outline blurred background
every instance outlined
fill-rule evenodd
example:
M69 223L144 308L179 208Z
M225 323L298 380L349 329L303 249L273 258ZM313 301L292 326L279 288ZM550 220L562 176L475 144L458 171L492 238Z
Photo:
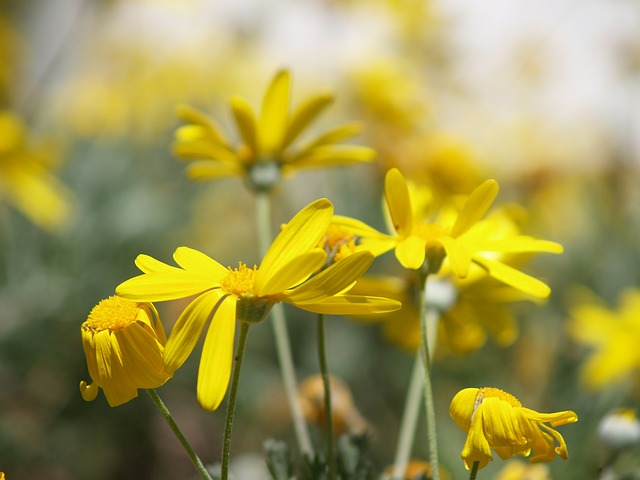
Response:
M141 252L168 262L174 249L182 244L199 249L226 265L258 263L253 197L239 178L197 183L184 178L184 165L171 154L177 103L189 103L209 113L236 139L227 99L239 94L257 109L275 70L288 67L293 75L293 103L327 88L335 91L336 101L310 130L317 131L353 120L364 122L364 133L356 142L377 149L375 163L304 172L289 178L273 194L275 228L316 197L329 197L338 213L354 216L384 230L381 202L384 174L391 166L442 195L468 193L486 178L496 178L502 187L497 204L518 204L523 232L564 244L564 255L537 257L523 269L549 283L553 292L547 303L519 302L509 305L520 334L506 344L487 338L465 353L439 346L434 371L441 461L453 480L468 478L459 456L466 437L448 416L449 401L461 387L497 386L513 394L526 406L542 412L575 410L580 422L559 429L568 443L569 459L548 464L549 479L595 478L608 453L597 433L600 420L614 407L640 407L640 309L621 308L621 294L639 289L640 256L640 3L635 0L338 0L183 0L4 0L0 6L0 465L9 480L53 479L193 479L193 466L145 394L111 410L102 394L92 403L83 402L78 390L79 380L89 380L79 328L93 306L114 292L115 285L138 273L132 261ZM391 464L414 354L387 341L380 326L338 317L327 321L329 368L350 386L356 407L371 429L371 460L378 472ZM269 437L294 442L270 326L265 322L252 329L240 389L232 455L238 479L263 479L263 441ZM225 411L205 412L196 403L195 386L198 358L195 354L159 392L206 464L219 460ZM290 309L287 313L299 381L317 372L314 316ZM615 352L616 338L632 339L622 349L619 372L594 386L584 368L615 329L609 345ZM585 340L578 307L586 303L610 312L610 325L599 329L600 345ZM616 457L613 478L638 478L640 449L633 445ZM401 273L391 253L373 264L377 273ZM170 302L158 306L169 331L181 306ZM424 460L428 454L421 421L413 456ZM498 456L477 478L496 478L505 463Z

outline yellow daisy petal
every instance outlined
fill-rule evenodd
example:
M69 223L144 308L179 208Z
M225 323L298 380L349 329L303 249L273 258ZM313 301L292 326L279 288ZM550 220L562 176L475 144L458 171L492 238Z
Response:
M177 320L167 341L164 352L164 365L167 372L172 373L178 369L186 360L195 346L206 323L215 313L222 301L220 291L212 291L199 296L188 305Z
M541 298L545 298L549 296L551 290L545 283L539 280L498 261L492 260L477 255L473 257L473 262L486 270L491 277L535 297Z
M259 151L256 120L253 111L247 102L243 99L239 97L235 97L231 99L231 106L233 114L241 136L243 140L252 153L254 158Z
M419 269L424 263L426 254L425 249L425 240L416 236L411 236L398 242L395 251L396 256L401 265L406 268L413 269Z
M219 282L228 274L228 269L207 255L197 250L187 247L178 247L175 251L173 257L177 264L185 270L207 277L210 277L212 281Z
M210 161L198 161L190 163L186 168L186 174L189 179L201 181L209 180L231 176L241 176L245 170L240 164L235 165L217 164L213 163Z
M258 129L259 133L259 143L263 150L267 154L274 154L280 151L285 134L289 115L290 95L290 87L291 81L289 72L285 70L281 70L276 75L272 81L264 97L261 112Z
M300 309L315 313L319 313L331 315L361 315L390 312L401 309L401 303L390 299L379 297L355 295L339 295L314 302L294 304Z
M398 234L402 236L407 236L411 234L413 226L413 214L408 186L404 178L398 169L393 168L387 173L385 181L385 195L391 218L395 229Z
M471 265L471 254L462 244L451 237L447 236L442 236L438 241L442 244L444 248L453 271L456 276L460 278L466 278L469 273L469 269Z
M191 122L204 128L207 133L207 137L227 149L230 149L228 144L221 130L213 119L202 112L186 104L180 104L177 108L177 115L187 122ZM180 127L177 132L179 132L184 127Z
M204 344L198 372L197 391L197 397L200 404L205 410L215 410L224 398L228 387L232 367L236 321L236 297L230 296L224 299L219 306L209 327Z
M291 117L281 148L283 150L287 148L311 122L317 118L323 110L329 106L333 101L333 95L329 93L325 93L311 97L297 107Z
M466 201L457 217L450 234L454 238L464 233L483 217L492 204L498 193L499 188L496 180L487 180L473 191Z
M345 124L330 130L316 137L303 146L299 151L292 156L290 162L292 163L296 162L299 158L306 157L311 151L320 146L332 144L336 144L342 141L358 135L362 131L363 127L360 122L355 122L353 123Z
M319 271L325 264L327 256L325 251L321 249L315 249L315 250L302 254L283 265L271 275L269 275L256 291L257 296L264 297L278 293L295 286L303 282L313 274Z
M203 292L220 286L216 281L201 275L183 270L177 269L174 271L164 271L148 273L134 277L122 283L116 287L116 291L117 295L127 299L135 301L150 302L171 300L183 298Z

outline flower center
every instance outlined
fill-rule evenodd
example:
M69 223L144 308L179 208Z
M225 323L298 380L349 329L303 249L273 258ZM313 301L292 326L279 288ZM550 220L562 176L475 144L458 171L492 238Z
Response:
M247 267L246 264L239 262L238 268L232 269L229 267L229 272L221 281L221 286L222 290L239 297L248 296L246 295L253 296L254 278L258 267L254 265L252 269Z
M330 264L341 259L346 257L355 252L358 237L338 226L334 225L330 225L327 230L324 237L321 240L318 246L324 249L327 254L327 263Z
M518 399L512 395L502 390L496 388L490 387L483 387L485 388L480 388L478 393L476 396L476 408L481 404L484 398L493 397L497 397L501 400L508 402L512 407L519 408L523 406Z
M95 333L102 331L108 330L112 332L126 327L137 320L140 309L140 304L136 302L130 301L117 296L112 296L103 300L92 309L87 319L82 326L85 331L89 331Z

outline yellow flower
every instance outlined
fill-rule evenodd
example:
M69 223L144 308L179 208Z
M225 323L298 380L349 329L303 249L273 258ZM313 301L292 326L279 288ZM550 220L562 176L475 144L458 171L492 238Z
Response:
M31 145L27 138L27 132L24 124L14 113L7 111L0 111L0 195L9 203L19 210L38 226L48 231L53 231L62 226L69 220L71 213L70 202L71 194L61 182L54 176L50 172L53 156L45 146Z
M87 319L81 326L82 339L88 367L93 383L87 384L84 380L80 384L80 390L84 399L88 401L94 400L98 393L98 387L102 388L110 406L115 407L137 397L139 388L147 389L159 387L171 376L165 372L163 362L163 352L166 337L156 309L152 304L132 302L116 296L112 296L102 301L92 309Z
M193 349L208 320L212 319L205 339L198 376L197 397L204 409L216 409L226 393L231 370L236 319L247 322L262 321L276 302L287 302L307 311L328 314L345 314L382 312L399 309L400 305L395 301L374 297L344 294L368 268L374 257L368 252L360 252L349 256L310 278L325 265L327 254L317 246L332 217L333 206L327 199L320 199L305 207L281 230L258 267L249 268L241 263L236 269L226 268L204 254L186 247L179 247L174 254L174 259L180 268L168 265L145 255L139 255L135 262L144 274L126 281L115 289L120 296L138 301L160 301L177 299L197 295L178 318L167 344L165 352L165 368L172 373L183 364Z
M229 176L246 177L252 187L259 190L267 190L277 183L281 174L287 174L297 169L370 161L376 156L372 149L361 146L339 144L344 140L354 136L361 130L358 124L343 125L328 131L295 148L293 144L308 126L333 100L333 95L326 93L310 97L290 114L290 89L291 79L288 71L282 69L274 77L264 97L259 119L244 99L237 97L231 98L231 108L241 141L236 147L228 140L214 120L191 107L179 106L179 114L188 124L177 129L174 152L180 159L198 159L189 165L186 173L191 179L206 180Z
M637 377L640 372L640 352L637 347L640 340L640 289L632 288L627 290L620 295L618 309L612 310L593 295L587 296L580 303L571 309L571 319L568 326L569 332L573 339L594 349L582 369L582 381L590 389L600 389L612 384L619 383L633 374Z
M567 411L545 414L526 408L512 395L496 388L486 387L482 388L466 388L456 394L450 405L450 414L461 429L468 434L461 456L467 469L471 469L475 461L479 463L479 468L485 467L492 458L491 448L504 460L517 455L529 456L533 452L530 462L552 461L557 453L563 460L568 458L566 443L561 435L553 428L578 421L578 416L572 411Z
M562 246L554 242L540 240L524 235L515 235L496 228L495 224L483 218L490 207L498 192L498 184L493 180L487 180L473 191L455 214L449 209L444 209L435 221L425 221L423 213L425 206L412 192L399 170L391 169L386 175L385 194L393 231L390 235L384 234L357 220L344 217L336 217L334 223L352 231L361 238L360 244L362 249L370 249L375 255L394 249L396 257L405 268L416 269L427 267L430 273L438 272L445 256L453 273L460 278L466 278L472 265L476 265L497 280L536 297L546 298L551 290L546 284L507 265L496 256L500 254L529 253L539 252L562 253Z

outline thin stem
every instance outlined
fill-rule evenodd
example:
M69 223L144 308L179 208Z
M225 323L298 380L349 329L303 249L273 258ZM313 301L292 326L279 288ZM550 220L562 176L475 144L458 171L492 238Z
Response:
M324 390L324 404L326 427L326 450L329 480L336 480L336 475L335 454L333 444L333 424L330 381L328 371L326 356L324 318L324 314L318 314L317 327L317 337L319 361Z
M147 389L146 391L167 422L177 438L180 442L193 463L200 476L205 480L212 480L212 479L202 462L189 443L173 418L169 410L160 398L155 390L151 389Z
M396 451L392 479L402 479L409 461L414 440L421 404L424 382L424 373L421 354L417 352L412 371L404 409Z
M283 306L277 303L271 310L271 319L283 382L291 413L295 432L299 447L303 454L311 458L314 454L310 436L297 393L297 384ZM257 191L255 195L256 203L256 217L259 246L261 255L265 254L272 240L270 204L270 199L267 192Z
M238 387L241 369L248 332L249 332L250 324L246 322L240 322L240 332L238 338L238 344L236 352L232 378L226 414L221 471L221 480L227 480L228 476L232 429L233 425Z
M469 480L475 480L476 478L479 465L479 461L475 461L472 466L472 468L470 472L470 475Z
M428 272L420 272L419 291L419 302L421 341L421 350L424 372L425 412L426 410L427 431L429 454L429 459L432 471L432 480L439 480L439 474L438 455L436 431L435 418L436 419L431 379L431 360L429 352L429 333L428 310L426 300L426 289Z

